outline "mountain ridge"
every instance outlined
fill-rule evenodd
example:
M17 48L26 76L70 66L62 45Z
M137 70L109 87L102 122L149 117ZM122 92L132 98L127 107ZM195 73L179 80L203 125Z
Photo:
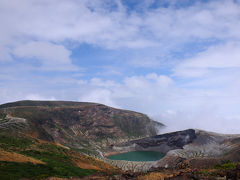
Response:
M163 127L163 124L152 120L147 116L141 113L109 107L101 104L84 102L58 101L26 101L19 101L0 105L0 116L2 120L0 124L0 128L7 124L8 129L8 133L11 129L11 125L13 130L18 129L21 133L21 126L25 133L35 134L39 138L45 140L57 142L61 144L75 148L90 149L99 149L98 147L105 148L116 142L127 141L131 139L156 135L158 130L156 127Z

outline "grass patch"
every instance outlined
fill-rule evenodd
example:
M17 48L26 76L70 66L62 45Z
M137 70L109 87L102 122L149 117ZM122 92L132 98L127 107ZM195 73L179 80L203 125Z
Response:
M41 144L37 145L37 149L38 148L45 151L49 152L60 153L66 153L68 150L62 147L58 146L54 144L53 144L43 143L45 144Z
M32 140L26 138L20 137L15 137L15 138L10 136L0 135L0 146L1 148L6 150L7 149L24 149L28 147L33 144Z
M220 165L216 165L215 168L216 169L235 169L236 167L236 163L230 162L228 162Z
M78 148L73 148L75 151L89 155L93 156L97 156L100 154L96 151L90 150L85 148L77 149Z
M24 178L39 179L45 178L53 176L60 177L80 177L89 175L94 171L92 170L87 170L76 167L70 166L54 167L49 164L44 165L40 164L35 165L31 163L26 163L6 162L0 162L0 179L8 180L19 179Z
M53 153L53 152L42 151L32 150L27 150L29 151L25 151L21 152L21 154L25 154L24 155L32 157L43 161L47 163L54 162L58 162L60 164L67 163L65 164L72 165L72 160L71 156L61 154L57 152Z
M212 173L207 170L203 170L199 173L206 175L210 175Z
M2 135L0 135L0 148L1 148L7 151L13 151L22 154L26 156L41 160L47 164L34 164L30 163L10 162L6 162L4 161L0 162L0 179L8 180L25 178L36 179L40 179L49 177L53 176L58 177L63 177L67 178L74 177L80 177L84 176L89 175L97 170L86 169L82 169L76 166L70 153L69 150L50 143L44 143L40 144L33 140L23 137L13 137Z
M210 176L208 175L213 176L217 176L218 174L219 173L215 171L203 170L199 172L201 173L199 174Z
M46 175L50 176L67 177L79 177L83 176L88 175L94 172L94 170L87 170L76 167L72 160L72 157L68 155L65 155L59 152L38 151L34 150L28 150L21 153L24 154L40 160L46 163L46 167L51 170L50 172L46 172Z

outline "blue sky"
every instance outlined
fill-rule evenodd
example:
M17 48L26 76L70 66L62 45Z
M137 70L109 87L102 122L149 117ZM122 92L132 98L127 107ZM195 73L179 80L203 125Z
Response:
M196 128L227 133L239 133L240 112L238 108L240 104L240 30L240 0L202 0L196 1L180 0L101 0L26 0L16 1L0 0L0 103L26 99L41 100L67 100L99 102L110 106L144 112L154 119L164 123L169 127L168 131L190 128Z

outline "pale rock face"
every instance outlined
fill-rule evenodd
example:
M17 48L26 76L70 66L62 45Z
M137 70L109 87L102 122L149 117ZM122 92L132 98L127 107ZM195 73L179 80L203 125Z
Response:
M7 114L5 118L1 118L0 121L0 130L6 131L13 130L15 129L16 131L19 130L27 130L29 127L29 125L26 119L22 118L14 117L9 114Z

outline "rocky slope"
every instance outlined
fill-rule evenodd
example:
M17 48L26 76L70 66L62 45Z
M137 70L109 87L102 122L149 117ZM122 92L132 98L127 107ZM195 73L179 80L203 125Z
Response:
M10 133L26 134L45 140L59 143L66 146L79 149L87 153L97 154L106 148L111 147L114 143L118 143L142 137L146 137L156 135L159 128L163 126L162 124L149 119L146 115L136 112L112 108L104 105L92 103L61 101L21 101L17 102L0 105L0 131Z
M130 170L135 171L140 171L144 170L147 171L152 169L165 168L189 167L194 168L211 168L216 165L221 164L225 162L231 162L236 163L240 161L240 135L228 135L220 134L198 130L190 129L189 130L181 131L159 135L131 141L126 143L121 143L117 145L113 146L109 153L119 152L118 153L124 152L135 151L154 151L163 153L167 154L163 158L157 161L153 162L145 163L145 166L140 167L142 163L138 163L138 166L133 166L134 162L125 161L125 166L123 161L119 167L129 167Z

